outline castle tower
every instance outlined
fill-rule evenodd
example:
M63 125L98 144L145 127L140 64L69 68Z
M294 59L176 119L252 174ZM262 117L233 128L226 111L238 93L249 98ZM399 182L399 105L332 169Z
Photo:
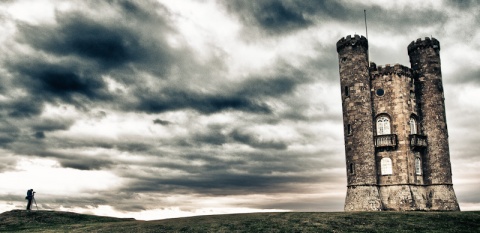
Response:
M368 66L368 42L366 38L356 35L353 37L349 36L337 42L337 50L339 58L340 80L342 88L342 99L346 161L348 186L345 208L352 211L359 210L379 210L381 207L377 185L376 165L374 153L373 133L372 130L372 109L370 87L370 80Z
M436 39L417 40L407 47L413 69L402 65L375 66L375 63L368 64L368 42L366 38L356 35L340 39L337 43L337 50L339 57L340 81L342 89L342 98L347 174L347 194L345 204L345 211L398 210L459 210L451 180L451 171L448 147L448 142L440 67L439 44Z
M418 84L418 90L417 95L423 130L428 139L428 145L425 156L425 182L428 186L429 205L431 209L438 210L458 210L459 208L453 188L448 139L442 79L440 57L440 42L434 38L427 38L424 40L419 39L411 43L408 47L408 52L412 69Z

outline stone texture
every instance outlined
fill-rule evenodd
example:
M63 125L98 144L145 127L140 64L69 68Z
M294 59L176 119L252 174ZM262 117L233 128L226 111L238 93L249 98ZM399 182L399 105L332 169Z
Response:
M339 58L340 81L342 88L342 99L348 188L345 204L345 211L404 210L460 210L453 188L448 142L448 135L445 112L439 50L441 44L434 38L420 39L411 43L408 48L412 68L397 64L393 65L378 66L374 63L368 64L368 42L365 37L356 35L343 38L337 42L337 50ZM390 134L384 135L377 131L376 120L380 117L389 118ZM383 174L381 161L384 158L390 158L392 173ZM415 119L416 132L412 132L410 118ZM420 160L420 170L416 170L416 159Z

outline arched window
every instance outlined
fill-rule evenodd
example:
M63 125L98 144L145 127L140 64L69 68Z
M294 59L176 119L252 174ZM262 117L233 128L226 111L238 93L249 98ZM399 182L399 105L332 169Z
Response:
M416 175L420 175L422 174L421 159L418 157L416 157L415 160L415 171Z
M376 122L377 135L384 135L391 134L390 125L390 119L386 116L378 116Z
M418 134L417 128L417 124L415 119L412 117L411 117L409 122L410 128L410 134Z
M392 173L392 162L390 158L382 158L381 161L381 174L384 175L391 175Z

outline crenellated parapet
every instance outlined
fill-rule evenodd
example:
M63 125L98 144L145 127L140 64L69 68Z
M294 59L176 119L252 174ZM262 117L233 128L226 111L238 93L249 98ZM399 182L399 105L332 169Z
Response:
M374 63L372 61L370 68L370 73L372 78L385 75L395 74L399 76L412 77L412 72L411 68L404 66L400 64L396 64L392 66L388 64L384 66L378 66Z
M434 38L427 37L423 40L420 38L415 41L412 41L408 46L408 54L411 55L411 53L419 49L429 48L430 47L436 50L440 50L440 44L438 40Z
M356 35L353 36L353 37L350 35L346 37L344 37L338 41L336 45L337 49L337 52L339 52L345 48L350 46L352 47L361 46L368 50L368 41L364 36Z

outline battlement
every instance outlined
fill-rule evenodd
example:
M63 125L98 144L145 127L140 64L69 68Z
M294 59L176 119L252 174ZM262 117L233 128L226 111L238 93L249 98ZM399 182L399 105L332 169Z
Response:
M389 64L387 64L383 66L378 66L374 63L372 61L370 68L370 72L373 77L383 75L396 74L400 76L403 76L412 77L412 69L403 65L399 64L396 64L392 66Z
M337 52L339 52L343 49L348 46L364 46L367 50L368 48L368 41L364 36L356 35L353 36L353 38L350 34L349 36L341 38L336 44L337 50Z
M440 44L438 40L434 38L427 37L423 40L420 38L415 41L412 41L408 46L408 54L410 55L411 53L419 48L424 48L431 47L435 49L440 50Z

